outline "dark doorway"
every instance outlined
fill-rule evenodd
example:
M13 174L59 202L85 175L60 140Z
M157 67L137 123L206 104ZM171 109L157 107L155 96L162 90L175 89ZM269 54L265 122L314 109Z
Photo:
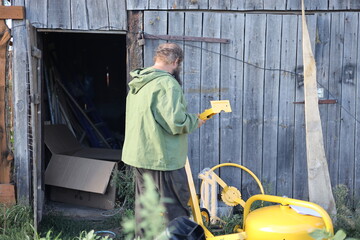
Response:
M44 88L43 92L44 102L44 122L51 124L66 124L82 144L90 147L119 149L122 145L124 134L126 88L126 36L121 34L64 33L50 32L43 34L44 76ZM104 137L98 137L99 131Z

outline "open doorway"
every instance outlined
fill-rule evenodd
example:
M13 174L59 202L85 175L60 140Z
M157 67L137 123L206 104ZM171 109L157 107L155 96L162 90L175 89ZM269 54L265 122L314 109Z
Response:
M82 143L90 147L109 148L119 149L122 145L124 134L126 88L126 36L121 34L96 34L51 32L43 34L43 48L45 76L44 91L44 121L53 124L66 124ZM106 140L98 136L98 130ZM85 119L83 110L90 119ZM53 86L60 82L59 88ZM92 128L96 125L96 133Z
M44 150L45 185L45 199L70 203L105 209L110 209L114 207L115 195L115 189L110 186L111 170L116 166L120 169L121 148L123 143L124 135L127 75L126 74L126 35L121 34L68 33L60 32L44 32L41 37L43 53L43 88L42 92L43 106L43 121L45 135ZM69 183L65 186L47 182L46 171L51 167L55 169L54 173L62 176L57 176L60 180L64 175ZM85 184L70 183L71 179L84 179L87 174L93 177ZM51 129L52 143L46 142L50 131L48 126L57 126ZM73 169L78 168L86 167L83 173ZM98 163L102 161L113 162L113 165L106 163ZM54 160L61 164L54 167ZM63 157L54 159L54 155ZM103 187L97 191L102 182ZM96 182L91 186L90 181ZM85 160L81 166L78 164ZM100 160L96 163L91 161Z

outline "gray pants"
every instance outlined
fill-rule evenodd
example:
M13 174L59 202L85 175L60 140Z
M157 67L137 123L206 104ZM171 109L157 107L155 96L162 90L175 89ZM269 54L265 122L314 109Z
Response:
M181 216L191 216L187 205L190 198L190 194L188 186L187 176L184 168L176 170L170 171L163 171L151 170L139 168L134 168L135 180L135 197L136 199L143 194L144 194L145 190L143 175L146 174L150 175L154 181L155 186L160 196L160 199L171 199L171 202L165 201L164 204L166 211L164 215L166 222L169 222L175 218ZM135 204L135 214L136 222L141 222L141 217L139 216L142 206L139 204ZM136 234L141 236L142 230L138 230Z

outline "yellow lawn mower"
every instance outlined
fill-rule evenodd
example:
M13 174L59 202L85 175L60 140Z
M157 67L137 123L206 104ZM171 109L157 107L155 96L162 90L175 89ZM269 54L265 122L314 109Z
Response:
M236 229L234 233L220 236L215 236L206 227L203 221L203 215L201 211L192 176L188 159L185 166L188 178L191 196L190 203L194 220L204 231L204 239L209 240L304 240L311 240L310 233L317 229L326 229L328 232L333 233L333 227L331 219L326 211L318 205L310 202L284 197L273 196L264 194L263 186L255 174L245 167L237 164L229 163L221 164L214 167L205 173L202 184L203 186L205 177L211 176L210 180L214 181L222 187L221 198L226 205L231 206L241 205L244 209L243 216L243 227ZM258 185L262 194L255 195L251 197L245 202L241 197L241 192L234 187L227 185L214 171L219 168L226 166L237 167L247 172L254 178ZM255 201L262 201L266 202L277 203L276 205L261 207L253 211L249 210ZM208 215L207 219L212 219Z

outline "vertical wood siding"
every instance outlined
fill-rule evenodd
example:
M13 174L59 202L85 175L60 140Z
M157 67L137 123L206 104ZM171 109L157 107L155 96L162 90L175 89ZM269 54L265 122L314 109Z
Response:
M216 10L301 10L301 1L297 0L127 0L127 10L145 10L168 9L194 9L209 10L207 9ZM360 9L360 2L357 0L305 0L305 4L306 10L339 10Z
M265 184L268 193L291 196L302 199L308 199L304 113L304 104L293 104L303 100L301 16L295 15L237 13L144 11L144 31L149 34L160 34L213 37L230 39L230 44L181 41L177 42L184 48L185 57L183 68L183 86L190 112L198 113L211 106L209 100L230 99L233 112L216 115L199 130L189 135L189 157L195 177L204 168L225 162L239 163L251 169ZM359 89L357 83L359 46L358 42L359 24L359 13L324 13L306 16L317 64L319 87L324 88L324 99L337 99L340 104L321 104L320 108L324 137L332 184L346 184L356 196L359 196L359 141L359 120L354 120L360 116ZM246 174L242 174L238 169L224 168L219 171L220 176L230 185L240 186L246 196L246 191L256 189L254 181ZM145 51L145 66L152 65L153 51L157 44L165 40L146 40Z
M111 0L98 1L94 0L66 0L62 1L52 0L45 1L37 0L25 0L26 12L26 16L35 28L53 29L76 30L97 30L101 31L114 30L127 30L127 22L126 3L125 1Z

